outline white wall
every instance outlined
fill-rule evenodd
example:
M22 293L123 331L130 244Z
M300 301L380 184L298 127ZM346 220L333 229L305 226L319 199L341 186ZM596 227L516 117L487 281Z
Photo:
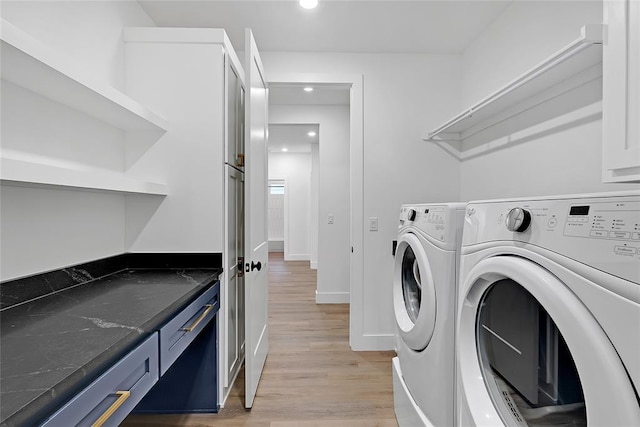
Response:
M1 213L0 221L1 251L0 280L6 280L118 254L125 251L125 206L128 196L109 193L21 188L3 185L0 195ZM125 167L126 134L82 113L59 105L37 95L3 82L1 128L2 156L75 168L99 168L122 172ZM0 13L5 19L61 53L80 68L91 70L95 78L118 88L122 88L124 46L122 42L122 27L128 25L154 25L136 2L3 2Z
M147 15L136 1L3 1L0 13L3 18L27 32L37 39L67 56L79 66L90 71L95 78L102 80L119 89L124 88L123 73L124 51L123 47L122 28L128 26L155 26L153 20Z
M601 179L601 105L597 99L600 95L601 80L582 91L585 100L584 105L576 105L563 112L566 118L561 126L554 126L555 121L547 119L536 125L537 132L518 143L463 161L461 169L461 196L463 200L611 191L630 188L624 184L602 184ZM504 12L464 53L462 107L466 107L486 96L579 37L581 27L586 24L602 22L602 3L598 1L557 1L549 2L533 1L529 2L513 2ZM572 93L573 101L579 97Z
M196 35L193 42L175 43L130 41L126 43L126 82L128 93L171 123L168 131L143 154L128 170L132 173L153 177L169 184L169 196L158 206L148 206L146 201L127 201L127 248L132 252L222 252L224 244L224 103L224 66L223 47L219 44L199 42Z
M269 241L284 241L284 194L274 194L268 193L268 235Z
M364 231L364 288L362 317L365 337L374 349L393 348L394 326L391 287L393 272L392 242L396 237L397 219L401 203L420 202L459 201L459 162L436 146L422 141L424 131L437 125L460 108L459 89L462 69L460 55L368 54L332 54L261 52L268 80L270 74L306 73L341 74L360 74L364 76L364 225L368 226L367 217L379 217L379 232Z
M318 198L315 219L317 225L318 267L316 301L326 303L349 302L350 250L350 202L349 169L349 106L333 106L277 105L270 108L270 122L275 123L319 123L318 166ZM334 224L328 224L328 215L334 215Z
M285 237L285 260L310 260L309 226L310 216L310 193L311 159L310 153L269 153L269 179L285 179Z

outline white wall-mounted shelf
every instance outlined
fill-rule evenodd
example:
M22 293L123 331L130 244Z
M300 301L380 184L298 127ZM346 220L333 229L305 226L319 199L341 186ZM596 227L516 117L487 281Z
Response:
M114 172L92 169L76 169L26 161L3 158L0 161L0 182L4 185L27 187L46 188L72 189L88 191L105 191L126 194L143 194L163 196L168 195L168 187L164 184L144 181L130 177L123 173Z
M8 81L93 117L125 131L135 131L146 130L165 131L168 126L166 120L146 108L133 99L113 87L96 80L89 72L78 67L68 58L62 56L9 22L2 20L0 32L1 36L1 72L2 80Z
M575 88L602 75L602 47L604 26L600 24L590 24L582 28L580 37L515 79L428 133L423 140L438 143L459 159L465 159L463 143L469 138L497 123L502 122L550 99Z

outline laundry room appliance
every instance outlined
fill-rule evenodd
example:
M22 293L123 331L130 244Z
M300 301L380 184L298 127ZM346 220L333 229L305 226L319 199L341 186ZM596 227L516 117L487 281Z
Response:
M543 425L640 426L640 332L640 192L475 202L469 203L466 210L461 252L456 335L457 417L459 426L524 426Z
M397 327L396 342L397 356L393 360L394 407L399 426L453 426L454 406L454 330L455 294L460 242L466 204L460 203L437 204L402 205L400 213L393 282L393 303Z

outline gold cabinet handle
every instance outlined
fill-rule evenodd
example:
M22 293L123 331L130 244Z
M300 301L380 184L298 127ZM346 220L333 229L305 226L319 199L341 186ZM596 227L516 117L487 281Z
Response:
M191 326L185 328L181 328L181 330L188 332L190 332L194 330L209 313L210 313L214 306L213 304L208 304L204 306L208 308L206 308L206 309L194 322Z
M115 402L100 416L100 418L92 424L92 427L101 427L117 410L126 400L130 397L131 393L130 391L117 391L115 394L119 396Z

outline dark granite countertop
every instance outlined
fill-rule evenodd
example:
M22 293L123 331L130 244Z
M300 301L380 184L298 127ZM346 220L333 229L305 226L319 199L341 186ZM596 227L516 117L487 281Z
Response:
M183 253L172 261L169 254L150 254L142 258L136 254L124 255L0 284L3 303L0 313L0 422L1 426L28 425L47 416L96 378L135 346L149 336L184 307L216 282L221 272L219 254L195 254L191 260Z

